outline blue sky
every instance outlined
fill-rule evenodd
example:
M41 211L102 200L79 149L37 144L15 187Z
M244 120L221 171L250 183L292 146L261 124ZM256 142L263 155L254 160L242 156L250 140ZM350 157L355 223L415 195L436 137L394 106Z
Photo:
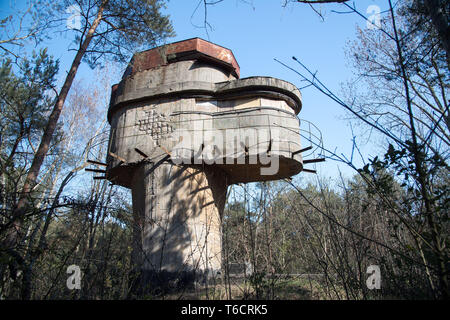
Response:
M213 30L208 28L208 32L198 27L203 25L204 12L202 5L194 14L195 6L199 1L171 0L166 10L171 16L177 36L172 41L176 41L194 37L200 37L228 48L232 50L241 68L241 77L259 76L270 76L293 82L298 88L305 86L298 75L282 66L273 59L275 58L293 67L299 67L291 57L295 56L313 71L318 71L317 76L335 92L341 93L341 84L353 78L353 72L345 56L345 50L347 43L355 38L357 26L365 29L366 21L354 14L338 14L331 11L348 11L341 5L328 5L314 6L324 15L324 21L306 4L293 4L283 7L284 1L255 0L251 1L227 0L208 8L208 20ZM343 119L346 115L341 106L324 96L313 87L302 90L303 108L298 117L312 122L321 130L325 147L350 156L352 147L352 131L347 121ZM318 172L327 177L337 177L338 163L330 160L325 163L316 165ZM359 0L356 7L365 14L370 5L376 4L383 8L385 1ZM363 153L374 156L377 152L375 144L362 146ZM355 173L345 165L339 165L339 169L348 177Z
M203 24L204 13L202 5L195 11L199 0L170 0L165 10L170 16L177 36L167 41L172 42L195 37L200 37L228 48L232 50L241 68L241 77L258 76L270 76L288 81L299 87L304 87L299 76L277 63L274 58L282 61L297 69L297 65L290 57L295 56L312 70L317 72L317 76L330 88L337 93L341 93L341 84L353 78L353 72L345 57L345 49L348 42L354 39L357 25L365 29L366 22L354 14L335 14L331 10L346 11L342 5L326 5L314 6L324 14L324 21L306 4L290 4L283 8L283 1L255 0L226 0L213 6L208 6L208 21L212 28L207 31L199 26ZM303 108L298 117L312 122L321 130L325 147L347 155L351 153L352 140L351 130L348 121L342 119L346 115L341 107L311 87L302 90L303 100ZM61 82L74 56L74 51L67 51L72 33L67 33L63 36L41 44L49 47L50 53L61 61ZM320 174L329 177L337 177L338 163L331 161L316 166ZM93 81L93 71L85 64L80 68L77 78L86 81ZM364 13L370 5L378 4L382 9L385 1L359 0L356 7ZM375 144L367 144L361 147L365 155L375 155L377 151ZM5 17L10 0L2 0L0 7L0 16ZM348 177L355 173L345 166L339 165L340 170Z

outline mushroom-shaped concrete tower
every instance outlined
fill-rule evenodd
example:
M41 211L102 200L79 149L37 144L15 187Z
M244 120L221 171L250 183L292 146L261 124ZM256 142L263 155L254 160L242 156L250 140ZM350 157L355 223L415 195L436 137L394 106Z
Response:
M290 177L303 170L301 152L298 114L301 109L301 94L295 86L285 81L268 77L239 78L239 66L230 50L198 38L194 38L139 53L134 56L120 83L113 86L108 118L111 128L108 150L106 178L114 183L131 189L135 224L134 235L134 262L141 267L144 275L141 281L154 283L174 279L194 279L199 276L212 275L221 270L221 221L228 186L234 183L273 180Z

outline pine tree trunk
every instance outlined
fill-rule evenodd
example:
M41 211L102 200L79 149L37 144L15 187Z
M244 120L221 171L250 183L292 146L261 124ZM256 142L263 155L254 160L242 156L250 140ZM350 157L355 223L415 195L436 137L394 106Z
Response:
M38 148L26 177L17 205L13 213L13 226L8 234L7 246L11 249L15 247L20 239L19 231L21 226L21 222L25 214L28 203L29 195L36 183L43 162L47 154L64 104L82 59L94 35L95 31L102 19L104 7L109 0L104 0L99 8L96 18L92 24L84 40L80 46L70 68L64 83L60 91L56 102L50 115ZM23 293L22 298L30 298L30 293Z

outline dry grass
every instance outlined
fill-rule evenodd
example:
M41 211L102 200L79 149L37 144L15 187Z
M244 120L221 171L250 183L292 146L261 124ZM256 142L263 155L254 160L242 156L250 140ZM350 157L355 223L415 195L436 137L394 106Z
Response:
M290 279L277 279L273 281L265 280L259 284L259 299L290 300L321 300L340 299L334 292L327 290L320 280L304 278L292 278ZM186 300L190 299L195 300L238 300L257 299L258 297L255 286L245 279L232 279L229 284L217 283L216 285L202 286L198 285L194 288L176 293L168 294L163 297L158 297L157 299L179 300L178 299Z

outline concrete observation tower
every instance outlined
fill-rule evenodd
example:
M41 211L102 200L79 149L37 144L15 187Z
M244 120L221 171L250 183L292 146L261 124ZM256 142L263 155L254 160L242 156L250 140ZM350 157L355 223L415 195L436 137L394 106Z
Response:
M135 54L120 83L113 86L108 116L111 127L107 159L106 178L113 183L132 189L134 223L134 247L133 262L143 270L142 283L162 283L178 279L184 282L215 275L222 269L221 221L225 203L227 188L230 184L281 179L295 175L303 170L302 148L300 143L299 120L297 116L302 106L300 91L293 85L285 81L269 77L239 78L240 70L232 52L228 49L198 38L193 38Z

